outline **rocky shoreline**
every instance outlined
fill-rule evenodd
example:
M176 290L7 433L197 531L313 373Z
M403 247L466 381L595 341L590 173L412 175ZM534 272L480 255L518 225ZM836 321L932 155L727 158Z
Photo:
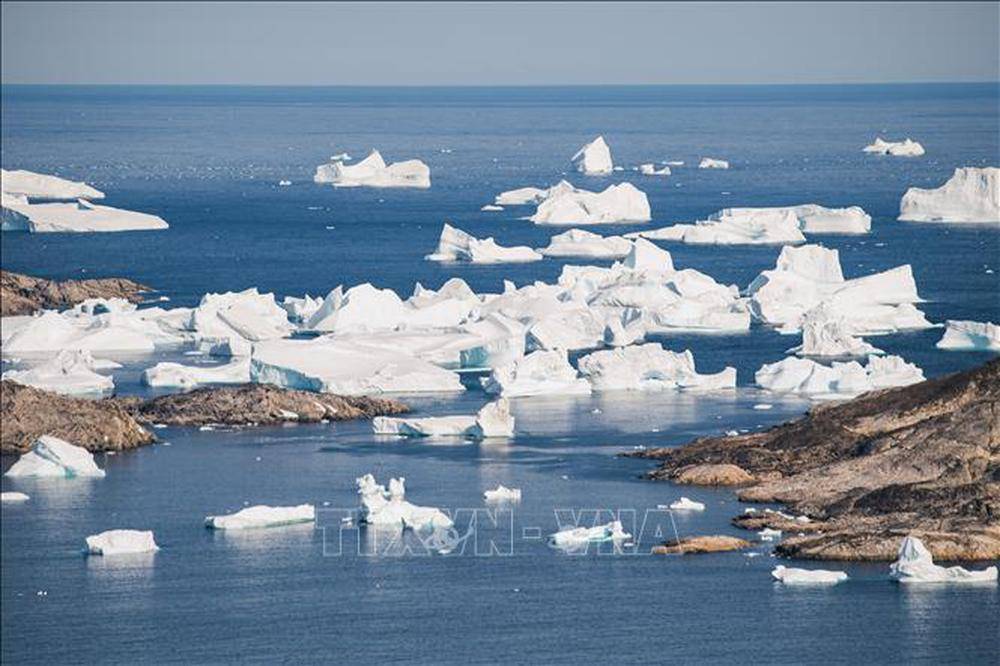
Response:
M90 298L121 298L137 303L143 300L142 293L152 291L151 287L123 278L108 278L56 281L0 270L0 316L28 315L44 309L62 309L69 308Z
M646 475L651 479L740 487L737 494L741 501L782 503L795 515L808 517L808 523L779 513L750 513L734 517L734 524L744 529L780 529L787 535L775 552L788 557L823 560L885 561L894 559L900 540L909 533L922 539L937 560L979 560L1000 558L1000 362L999 358L977 368L908 386L869 393L848 402L815 406L804 418L757 433L699 439L680 447L649 449L627 455L660 461L659 467Z

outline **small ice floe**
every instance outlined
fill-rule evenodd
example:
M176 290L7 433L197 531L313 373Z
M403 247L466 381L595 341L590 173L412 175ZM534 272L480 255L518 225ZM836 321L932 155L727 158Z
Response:
M135 554L156 552L160 549L155 542L153 531L145 531L120 529L107 531L86 537L86 545L88 554L107 556Z
M686 497L682 497L678 500L673 502L669 505L670 510L689 511L705 511L705 506L704 504L690 499Z
M443 436L466 437L477 439L496 437L513 437L515 419L510 413L508 400L501 398L484 406L476 416L453 416L417 418L377 416L373 421L373 431L377 434L387 434L412 437L439 437Z
M293 183L289 180L280 180L278 184L278 185L284 187L289 186Z
M0 502L7 503L18 503L27 501L30 499L28 495L24 493L13 491L9 491L0 493Z
M688 224L676 224L654 230L635 232L635 235L648 239L676 241L691 244L716 245L770 245L803 243L806 239L800 228L800 221L791 209L759 209L729 208L714 213L707 219ZM633 233L625 236L632 237Z
M760 541L773 541L781 538L782 532L783 531L779 530L768 528L763 528L758 534Z
M504 263L522 263L542 260L543 256L528 246L503 247L497 244L493 238L478 239L465 232L447 224L443 225L437 249L433 253L426 256L426 260L441 262L465 262L481 264Z
M499 483L496 489L484 491L484 498L486 502L519 502L521 499L521 490L517 488L508 488Z
M241 356L233 359L230 363L218 366L185 365L171 362L162 362L143 370L140 382L149 387L189 389L208 384L245 384L250 382L250 356Z
M486 204L479 209L483 212L498 212L504 210L503 206L492 204Z
M223 530L234 530L256 528L266 528L311 522L315 521L315 507L309 503L296 506L276 507L264 505L258 505L249 507L232 514L217 516L207 516L205 520L206 527Z
M698 166L699 169L729 169L730 165L728 161L706 157L701 159Z
M95 464L93 455L85 449L49 435L44 435L35 440L30 451L22 455L8 470L4 476L11 477L61 477L65 478L84 477L103 478L106 473Z
M624 531L621 522L616 520L605 524L593 527L578 527L560 531L550 535L549 538L552 545L562 548L570 548L579 547L589 543L597 543L610 542L619 543L631 539L631 535Z
M413 159L387 165L378 150L373 150L365 159L352 165L345 164L343 159L333 160L329 163L317 167L313 180L317 183L329 183L337 187L413 188L429 188L431 184L429 167L419 160Z
M405 499L405 477L390 478L388 490L382 485L377 483L373 475L367 474L356 479L357 491L361 498L360 521L370 525L423 530L429 529L434 530L447 529L453 526L452 520L438 508L414 505Z
M863 148L863 152L868 153L882 155L912 157L925 155L925 150L921 144L909 138L896 142L883 140L881 137L876 137L875 141Z
M752 405L754 410L769 410L773 408L773 405L769 403L760 403Z
M925 380L922 369L897 356L878 357L873 355L868 357L866 367L855 361L847 362L835 362L827 366L808 359L789 357L780 362L764 365L755 373L755 380L758 386L778 393L794 393L816 398L850 397L876 389L910 385Z
M586 175L608 175L614 170L610 148L602 136L598 136L592 141L583 146L571 159L577 171Z
M352 158L350 154L346 152L342 152L334 155L330 157L331 162L338 161L350 161Z
M982 570L970 571L958 566L944 567L934 564L932 555L919 538L908 536L902 540L898 553L898 559L890 567L890 578L901 583L971 583L996 582L998 578L998 570L995 565Z
M772 577L781 583L792 585L826 585L835 584L846 581L848 577L847 572L817 569L813 570L797 568L789 568L779 564L771 572Z
M203 432L214 431L215 427L211 425L201 425L203 426L199 426L198 430Z
M653 176L667 176L671 175L671 169L667 166L657 169L655 164L651 163L646 163L639 165L638 170L642 175Z
M548 246L539 250L541 254L547 257L581 257L607 259L625 258L632 250L633 244L630 240L620 236L603 237L597 234L581 229L571 229L551 238Z
M901 199L899 221L958 223L1000 223L1000 167L966 167L957 169L945 184L935 189L909 188Z
M936 347L940 349L978 351L986 350L993 351L1000 351L1000 325L989 322L984 323L964 320L948 320L943 337L937 342Z

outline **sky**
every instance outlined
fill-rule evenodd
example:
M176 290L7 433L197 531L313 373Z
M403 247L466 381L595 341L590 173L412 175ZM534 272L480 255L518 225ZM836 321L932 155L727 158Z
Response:
M583 3L266 3L110 3L2 2L2 82L7 83L96 83L346 85L487 85L802 83L1000 81L1000 2L863 3Z

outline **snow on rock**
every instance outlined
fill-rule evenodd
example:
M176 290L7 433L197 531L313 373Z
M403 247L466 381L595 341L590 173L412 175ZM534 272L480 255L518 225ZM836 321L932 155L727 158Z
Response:
M612 542L617 543L631 539L631 535L625 532L620 521L616 520L605 524L592 527L579 527L563 530L550 535L549 539L553 546L563 548L578 548L590 543Z
M639 165L638 170L642 175L653 176L667 176L671 175L671 169L667 166L657 169L655 164L650 163L646 163Z
M527 219L538 225L582 225L648 222L651 218L650 206L646 195L630 183L622 183L610 186L600 192L595 192L574 188L567 183L564 188L561 184L552 189L544 200L540 202L534 214Z
M728 161L724 160L705 157L700 160L698 167L700 169L729 169L730 165Z
M771 573L774 579L785 584L822 585L836 584L848 580L848 574L840 571L813 569L789 568L779 564Z
M565 351L555 350L551 351L535 351L506 365L494 368L489 376L481 381L486 393L509 397L522 397L555 394L566 395L589 394L591 390L590 384L586 379L579 377L576 370L570 365Z
M209 528L223 530L234 530L277 527L295 524L313 522L315 518L315 507L309 503L295 506L277 507L262 505L251 506L229 515L209 516L205 517L205 525Z
M31 498L27 494L14 491L9 491L0 493L0 502L18 503L27 501Z
M809 359L790 357L775 363L763 365L755 374L755 380L758 386L776 392L801 394L818 398L850 397L876 389L913 384L925 380L921 369L897 356L868 356L866 367L855 361L845 362L834 362L829 367Z
M43 435L34 442L30 451L21 455L19 459L8 469L4 476L11 477L60 477L64 478L85 477L104 478L105 472L97 467L92 454L82 447L74 445L52 436Z
M0 227L3 231L26 231L34 233L65 232L113 232L167 229L169 225L161 218L154 215L94 204L84 199L71 203L30 203L4 193L1 204Z
M541 254L547 257L583 257L599 259L622 258L628 255L632 248L632 242L620 236L603 237L597 234L580 229L571 229L552 237L548 246L540 250Z
M863 148L863 152L884 155L911 157L925 155L925 150L921 144L908 138L902 141L895 142L883 140L881 137L877 137L873 143Z
M542 260L542 255L527 246L505 247L498 245L492 237L480 240L465 232L444 223L436 251L424 257L429 261L448 262L460 261L485 264L494 263L521 263Z
M700 220L690 224L678 224L654 230L637 232L625 236L630 237L638 236L648 239L677 241L692 244L778 244L801 243L806 240L800 229L799 219L791 209L772 208L748 209L735 208L722 210L714 214L707 220Z
M141 381L144 385L152 387L189 389L204 385L229 384L245 384L250 382L250 357L236 357L229 363L218 366L185 365L171 362L162 362L144 370L141 376Z
M578 363L580 374L589 381L594 391L624 390L643 391L653 391L677 389L698 390L710 390L736 388L736 369L729 367L717 374L701 375L695 371L694 357L689 350L679 353L668 350L656 343L647 344L597 351L581 358Z
M521 499L521 490L517 488L509 488L499 483L497 488L492 490L486 490L484 493L484 498L486 502L519 502Z
M106 531L95 535L88 536L85 540L88 554L107 556L153 553L159 550L152 531L144 531L124 529Z
M383 485L377 483L372 473L356 478L357 491L361 499L360 517L362 522L369 525L401 529L406 528L417 530L436 530L447 529L453 526L453 522L447 515L437 508L414 505L405 499L405 477L390 478L388 491Z
M36 173L25 170L6 170L0 169L0 191L6 194L27 199L52 200L104 199L104 193L82 182L77 182L50 175Z
M509 437L513 435L514 425L514 418L510 413L508 400L501 398L484 406L476 416L449 416L416 418L376 417L373 421L373 431L377 434L383 434L413 437L430 437L453 436L477 439L496 437Z
M1000 223L1000 168L994 167L959 167L945 184L935 189L909 188L901 199L899 221L974 223Z
M112 378L98 374L95 370L108 367L108 362L98 363L87 350L63 350L50 360L32 368L24 370L11 370L2 374L3 379L45 390L67 395L79 395L111 393L115 386ZM118 364L111 365L119 368Z
M866 356L870 354L880 354L882 351L852 334L850 326L845 318L834 310L827 302L823 302L804 314L801 326L803 344L788 351L802 356L835 357Z
M584 146L573 156L572 161L575 166L576 170L586 175L607 175L613 171L613 163L610 149L603 136L599 136Z
M704 504L690 499L686 497L681 497L681 499L671 503L668 507L672 510L687 511L704 511L706 507Z
M329 183L337 187L415 188L430 188L430 168L419 160L414 159L387 165L380 153L375 149L363 160L351 165L345 164L344 160L336 160L317 167L313 180L317 183Z
M864 234L869 232L871 227L871 217L862 208L855 206L844 208L829 208L814 204L804 204L794 206L754 208L728 208L713 214L709 219L716 220L727 219L742 219L758 217L770 218L790 213L797 219L800 230L804 233L839 234Z
M983 350L1000 351L1000 325L989 322L984 323L972 321L958 320L947 320L945 333L936 345L936 348L954 350L971 350L978 351Z
M934 564L932 555L920 539L913 536L907 536L902 540L898 553L898 559L890 567L890 578L902 583L971 583L996 582L998 578L998 570L995 565L982 570L970 571L958 566L944 567Z

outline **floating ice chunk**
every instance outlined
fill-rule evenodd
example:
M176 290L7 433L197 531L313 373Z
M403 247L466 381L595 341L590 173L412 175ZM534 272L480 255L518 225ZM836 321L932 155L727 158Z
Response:
M908 138L902 141L894 142L884 140L878 136L873 143L863 148L863 152L882 155L901 156L911 157L925 155L925 150L921 144Z
M607 324L603 315L588 307L580 306L579 307L562 309L540 319L528 329L527 343L531 350L574 350L598 347L603 341Z
M248 355L253 342L285 337L293 331L294 327L288 320L288 313L276 303L273 293L261 294L255 287L240 292L210 293L203 296L198 307L191 310L186 329L195 333L196 339L203 340L213 347L216 355L222 355L223 350L232 355Z
M800 230L804 233L843 234L864 234L869 232L871 227L871 217L862 208L855 206L844 208L828 208L815 204L804 204L795 206L759 208L731 208L722 210L712 215L710 219L718 220L725 218L744 218L780 216L790 212L798 221Z
M782 532L779 530L769 528L765 528L758 532L759 539L762 541L771 541L781 538Z
M645 194L630 183L622 183L617 185L612 185L598 193L568 187L556 188L539 204L535 213L528 219L536 224L545 225L578 225L611 224L633 222L647 222L652 218L648 200Z
M613 542L617 543L631 539L631 535L625 532L620 521L616 520L605 524L592 527L578 527L560 531L549 536L552 545L562 548L577 548L592 543Z
M169 225L161 218L154 215L94 204L82 198L73 203L29 203L4 193L2 200L2 212L0 216L0 229L7 231L26 231L34 233L63 232L113 232L167 229Z
M250 357L237 357L229 363L219 366L196 366L186 365L170 362L162 362L144 370L140 379L143 384L152 387L163 387L188 389L203 385L218 384L244 384L250 382Z
M606 175L611 173L613 169L612 156L608 145L602 136L599 136L584 146L573 156L572 160L577 171L587 175Z
M949 320L943 338L936 343L936 348L955 350L983 350L1000 351L1000 325L988 322L984 323L972 321L958 320Z
M755 382L763 388L777 392L804 394L818 398L852 396L876 389L913 384L925 380L921 369L897 356L869 356L865 367L856 362L835 362L830 366L823 365L812 360L790 357L776 363L763 365L755 374Z
M257 505L246 508L232 514L217 516L207 516L205 520L206 527L223 530L233 530L278 527L287 525L311 522L315 521L315 507L310 504L302 504L297 506L275 507L264 505Z
M799 220L790 209L726 209L715 214L708 220L697 221L692 224L678 224L649 231L634 232L636 236L640 236L647 239L670 240L693 244L781 244L806 242L799 227Z
M353 158L349 153L345 152L341 152L334 155L330 157L331 162L340 161L349 161Z
M823 585L836 584L848 580L848 574L844 572L818 569L813 570L797 568L788 568L779 564L771 573L773 578L785 584Z
M551 351L536 351L506 365L494 368L488 378L482 380L483 387L487 393L509 397L523 397L539 395L556 394L568 395L589 394L591 390L590 383L577 375L577 371L570 365L565 351L555 350Z
M89 352L81 350L75 351L63 350L50 360L28 370L11 370L4 373L1 378L44 390L69 395L103 394L113 391L114 385L112 378L98 374L94 371L102 365L93 358Z
M435 530L446 529L453 526L452 520L438 508L414 505L405 499L405 477L391 478L389 482L389 490L377 483L373 475L367 474L356 479L357 491L361 499L360 518L362 522L370 525L421 530L431 529Z
M736 368L728 367L718 374L700 375L695 370L694 358L690 351L679 353L667 350L657 343L648 343L641 345L598 351L581 358L578 363L580 374L588 380L595 391L621 390L652 391L677 389L708 390L735 388L736 378Z
M880 354L882 351L852 335L850 326L845 318L834 310L828 303L824 302L804 314L802 325L803 344L788 351L802 356L833 357L866 356L870 354Z
M534 204L539 204L549 196L550 190L533 187L527 187L503 192L496 196L494 202L495 206L512 206ZM572 189L572 187L567 181L561 181L560 185L564 185Z
M51 200L103 199L105 195L100 191L82 182L76 182L50 175L36 173L24 170L0 170L0 188L6 194L28 199Z
M289 319L294 322L302 323L308 320L322 305L324 299L311 296L307 294L302 297L286 296L279 305L287 314Z
M467 437L477 439L496 437L509 437L513 435L514 425L514 417L510 414L508 400L501 398L484 406L476 416L455 416L412 418L376 417L373 421L373 431L377 434L385 434L415 437L433 437L448 436Z
M542 255L527 246L503 247L497 244L492 237L480 240L463 231L446 224L442 228L437 251L424 257L431 261L445 262L462 261L473 263L521 263L542 260Z
M159 548L155 542L153 531L145 531L121 529L104 532L86 537L87 552L92 555L114 556L157 552Z
M495 490L486 490L484 493L484 498L486 502L519 502L521 499L521 490L517 488L508 488L500 483Z
M541 254L547 257L577 257L600 258L622 258L629 254L633 246L632 242L620 236L603 237L597 234L580 229L571 229L552 237L548 246L540 250Z
M22 455L8 470L4 476L11 477L61 477L65 478L84 477L104 478L105 472L97 467L92 454L82 447L74 445L52 436L43 435L34 442L30 451Z
M728 161L724 160L705 157L700 160L698 167L700 169L729 169L730 165Z
M1000 168L994 167L959 167L945 184L935 189L909 188L901 199L899 220L921 222L1000 223Z
M503 206L491 204L487 204L482 206L480 210L484 212L498 212L504 210Z
M282 179L284 180L279 180L278 185L284 187L290 186L293 183L289 180L288 180Z
M415 188L430 188L430 171L427 165L419 160L414 159L387 165L378 150L373 150L366 158L352 165L345 164L343 160L335 160L328 164L318 166L314 178L315 183L330 183L337 187Z
M995 565L982 570L970 571L958 566L946 567L935 565L931 554L921 540L912 536L907 536L902 540L898 553L898 559L890 566L890 578L903 583L968 583L995 582L998 578L998 570Z
M0 493L0 502L9 503L18 503L27 501L30 499L28 495L24 493L13 491Z
M351 288L345 293L341 287L337 287L326 296L323 303L306 322L304 328L316 331L336 333L361 332L386 329L395 329L405 321L409 313L401 299L394 291L387 289L378 289L368 282Z
M691 500L686 497L681 497L680 500L671 503L668 507L672 510L687 511L705 511L705 504Z
M669 167L665 166L660 169L657 169L655 164L649 163L639 165L638 169L639 173L649 176L667 176L671 175L671 171Z

